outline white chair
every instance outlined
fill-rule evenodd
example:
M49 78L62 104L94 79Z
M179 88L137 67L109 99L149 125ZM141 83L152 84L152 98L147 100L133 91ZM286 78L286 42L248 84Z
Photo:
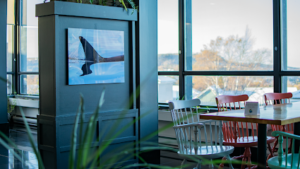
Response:
M174 124L174 128L176 136L179 149L178 154L184 158L181 167L182 168L187 158L195 160L196 159L197 165L195 169L201 169L201 163L204 159L209 160L225 157L230 161L230 168L233 168L231 163L229 154L233 153L234 147L230 146L223 146L222 121L210 120L204 121L200 121L199 116L198 107L196 106L200 105L200 99L195 99L193 100L178 100L170 102L169 101L169 105L171 112L172 119ZM212 163L209 168L213 168Z

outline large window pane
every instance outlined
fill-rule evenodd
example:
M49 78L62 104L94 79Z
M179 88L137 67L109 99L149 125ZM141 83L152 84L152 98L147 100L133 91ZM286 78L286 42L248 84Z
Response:
M300 40L299 42L300 36L300 32L299 34L300 26L299 18L300 16L300 11L299 9L300 5L300 1L298 0L282 0L282 32L282 69L284 70L295 71L299 71L300 67L299 63L300 61L299 52Z
M158 3L158 70L161 71L177 71L179 70L178 61L179 60L178 53L179 49L178 40L178 5L178 0L159 0Z
M12 85L13 87L12 83L13 85L12 79L12 75L7 75L7 93L8 95L13 94L13 90Z
M21 94L31 94L35 95L39 94L39 80L38 75L21 75L20 77L21 81L20 86L21 84Z
M161 103L167 103L172 100L179 100L179 77L177 76L158 76L158 102Z
M12 25L16 24L15 23L15 0L8 0L7 3L7 24Z
M221 95L236 95L247 94L249 97L249 101L258 101L261 105L264 104L263 95L264 93L268 93L273 92L273 77L255 76L187 76L185 80L186 84L185 85L186 98L189 99L197 98L201 100L201 105L216 105L215 97Z
M37 72L38 70L38 19L35 15L35 5L41 3L45 0L21 0L22 9L21 14L21 18L20 39L20 67L21 71L26 72Z
M273 70L273 21L272 0L242 0L191 0L191 4L187 3L186 16L186 27L187 45L186 47L187 53L192 53L191 55L187 54L186 63L186 70L209 71L253 71L264 70L269 71Z
M7 72L12 72L13 70L13 66L14 50L14 26L12 25L7 25L7 38L6 42L7 48Z
M300 101L300 76L286 76L282 77L282 91L283 93L290 92L293 94L293 99L290 101Z

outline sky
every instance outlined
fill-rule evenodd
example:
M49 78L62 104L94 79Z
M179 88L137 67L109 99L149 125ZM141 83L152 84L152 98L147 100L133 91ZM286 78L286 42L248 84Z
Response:
M105 58L117 56L124 55L124 32L122 31L99 30L87 29L77 29L69 28L68 31L68 43L69 49L71 48L75 49L70 52L68 57L75 57L81 59L85 59L85 55L83 50L82 45L79 39L79 35L85 38L89 43L93 45L94 49L98 52L98 54Z
M272 0L192 0L192 10L193 48L193 53L199 53L204 45L215 39L219 36L226 38L231 35L236 35L240 37L244 36L246 28L248 26L254 40L253 50L265 48L269 49L273 52L273 13ZM174 53L178 53L178 5L177 0L158 0L158 54ZM300 0L287 0L288 22L288 66L300 67L299 63L300 59L297 49L300 44L298 39L300 38L300 24L299 20L300 12L299 8L300 4Z

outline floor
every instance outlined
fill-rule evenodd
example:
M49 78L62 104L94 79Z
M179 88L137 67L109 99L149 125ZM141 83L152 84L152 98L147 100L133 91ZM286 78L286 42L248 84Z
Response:
M18 130L10 130L10 139L16 146L17 147L9 146L11 147L8 151L6 148L2 147L0 149L0 168L3 169L36 169L38 168L38 164L34 153L31 147L32 147L30 143L27 135L26 132ZM36 133L32 133L35 145L37 142L37 137ZM24 161L23 163L14 156L14 153L18 154L20 158Z
M38 164L35 156L31 147L32 147L25 131L15 130L11 130L10 133L10 140L16 144L16 148L12 148L12 147L8 150L4 148L0 148L0 169L36 169L38 168ZM182 160L176 153L164 152L162 150L160 158L161 162L161 166L167 166L177 168L181 165ZM196 163L189 161L185 163L185 164L189 166L184 168L186 169L191 169L195 167L196 167ZM22 159L24 162L23 163L15 157L14 158L14 153L18 154ZM37 142L37 135L36 133L32 133L35 145ZM210 168L208 166L202 166L202 169Z

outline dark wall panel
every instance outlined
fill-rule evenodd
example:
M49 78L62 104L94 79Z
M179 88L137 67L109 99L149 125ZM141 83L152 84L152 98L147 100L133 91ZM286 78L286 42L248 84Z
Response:
M87 101L85 103L85 110L88 112L93 112L98 104L101 93L105 87L105 102L100 111L114 110L119 109L124 109L127 107L125 105L128 100L130 94L129 92L130 88L129 69L129 39L128 34L129 30L129 23L126 21L109 20L101 19L86 18L74 17L69 17L59 16L59 24L56 28L56 34L57 42L56 46L57 50L56 61L56 89L57 115L73 114L77 110L79 103L79 95L81 92ZM111 84L113 83L101 84L79 85L71 86L67 85L67 69L66 71L67 63L67 58L66 60L67 52L67 28L97 29L100 30L113 30L124 31L125 54L125 83L121 83Z
M48 27L49 32L40 32L40 41L48 41L54 37L57 43L52 47L45 47L45 50L50 50L52 51L42 53L50 56L41 56L42 58L40 62L41 68L40 67L41 81L41 100L43 103L41 106L48 106L47 101L50 109L45 109L41 107L41 114L55 114L53 110L56 105L56 116L76 113L79 103L79 97L81 93L87 101L85 103L85 110L88 112L93 112L98 104L101 93L104 87L106 91L105 98L106 101L101 110L104 111L114 109L125 109L130 95L130 90L131 86L129 86L131 80L129 77L130 70L129 65L130 60L129 57L129 22L125 21L107 20L88 18L69 17L61 16L51 16L40 19L40 27ZM67 28L99 29L100 30L115 30L124 31L125 39L125 83L107 84L72 85L67 85L67 48ZM58 21L54 24L54 19L55 17ZM50 67L46 70L43 66ZM51 108L50 104L55 105ZM57 56L53 59L53 55ZM46 24L47 21L50 24ZM48 45L54 45L53 43ZM55 98L57 99L50 99Z
M6 78L6 39L7 19L7 0L0 0L0 124L3 123L7 123L7 89L5 80Z
M40 100L40 104L39 108L43 110L42 114L45 115L51 115L55 114L56 110L56 105L54 104L56 99L55 90L55 84L56 80L54 74L55 76L55 60L53 56L55 55L55 28L55 18L59 16L50 15L52 16L46 16L42 18L44 19L39 19L39 23L38 24L39 30L43 30L43 32L39 31L38 33L39 49L39 57L43 59L39 59L39 83L40 97L39 95Z

